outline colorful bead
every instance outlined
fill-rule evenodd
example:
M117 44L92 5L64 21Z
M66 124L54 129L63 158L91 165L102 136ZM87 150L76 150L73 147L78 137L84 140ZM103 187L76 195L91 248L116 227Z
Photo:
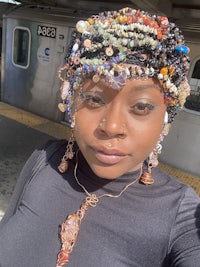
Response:
M168 74L168 68L165 67L161 69L160 72L161 74L166 75Z
M107 48L106 48L105 52L107 56L111 57L112 56L114 52L112 48L113 47L109 47Z
M78 57L74 57L73 62L76 66L77 65L80 63L80 58Z
M73 45L72 52L74 53L78 50L79 46L78 43L76 43Z
M181 53L185 54L189 53L189 48L187 46L181 45L183 46L177 46L175 47L175 51L181 52Z
M120 90L125 84L126 82L127 76L125 71L123 71L119 73L115 77L115 75L111 70L107 75L107 79L109 83L110 87L116 90Z
M92 79L94 83L98 83L100 79L99 75L95 74Z
M91 40L89 39L84 40L84 43L83 43L86 48L91 47Z

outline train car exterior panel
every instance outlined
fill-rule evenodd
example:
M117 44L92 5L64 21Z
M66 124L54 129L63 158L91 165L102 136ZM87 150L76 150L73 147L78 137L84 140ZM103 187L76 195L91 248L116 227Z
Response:
M71 33L72 29L66 21L66 26L56 23L43 20L33 20L9 17L4 17L4 36L2 68L2 100L10 104L24 109L52 120L59 121L61 120L63 115L58 111L57 104L59 96L58 90L60 86L60 82L56 74L60 66L64 65L64 60L66 51L66 47L69 35ZM28 42L31 44L26 44Z

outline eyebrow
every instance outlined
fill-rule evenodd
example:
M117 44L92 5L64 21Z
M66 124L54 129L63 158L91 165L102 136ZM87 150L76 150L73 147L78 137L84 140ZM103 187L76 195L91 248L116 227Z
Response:
M90 81L90 82L85 89L85 92L91 92L94 87L96 87L96 90L100 91L101 92L102 92L107 88L107 84L104 82L100 80L101 81L99 81L96 83L95 83L92 81Z
M159 88L159 86L155 84L154 85L150 84L139 84L141 85L134 86L134 90L138 91L139 90L152 89L152 88L161 90L161 88Z

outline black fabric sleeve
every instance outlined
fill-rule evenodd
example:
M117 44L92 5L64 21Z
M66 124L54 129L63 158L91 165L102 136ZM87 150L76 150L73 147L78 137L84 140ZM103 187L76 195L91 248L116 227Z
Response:
M42 167L44 167L47 163L48 159L53 155L56 150L64 144L66 143L66 140L50 140L47 142L39 148L34 151L25 164L20 174L15 187L13 194L9 203L9 205L4 215L4 216L0 222L0 231L3 226L16 211L25 190L26 186L30 181L35 174L40 171Z
M170 250L169 257L169 267L196 267L200 266L200 200L198 195L189 187L188 187L185 192L184 196L180 204L177 214L175 222L172 228L170 241L169 252Z
M25 164L17 180L17 182L8 207L0 223L0 230L3 226L15 212L16 208L17 208L17 204L19 201L20 197L24 190L24 187L28 179L31 178L33 169L40 155L41 151L42 150L38 149L34 151Z

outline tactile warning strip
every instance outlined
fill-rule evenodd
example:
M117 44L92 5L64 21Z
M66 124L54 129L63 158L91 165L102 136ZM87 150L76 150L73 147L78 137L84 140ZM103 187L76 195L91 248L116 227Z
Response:
M185 183L190 185L197 193L199 196L200 194L200 177L184 172L178 169L174 168L162 163L159 163L159 167L175 177L179 179Z
M19 108L15 107L3 102L0 102L0 115L1 115L10 119L12 119L22 124L32 128L38 131L42 132L46 134L49 134L54 137L60 139L69 139L69 138L71 134L70 128L66 127L66 126L59 123L55 122L49 120L34 114L23 110Z

